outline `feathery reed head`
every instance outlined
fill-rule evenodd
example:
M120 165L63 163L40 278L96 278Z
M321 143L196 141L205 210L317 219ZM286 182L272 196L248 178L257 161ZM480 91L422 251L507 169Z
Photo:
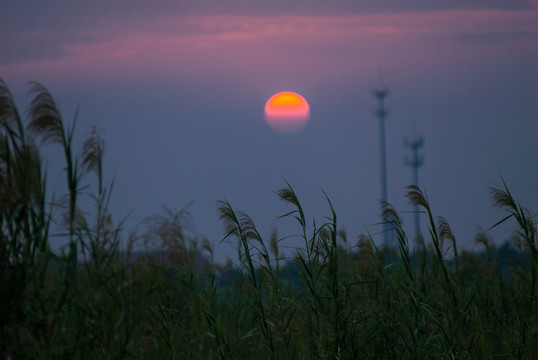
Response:
M484 246L485 249L489 251L490 247L491 247L492 243L489 237L486 232L482 229L480 229L476 235L475 234L474 240L476 244L480 244Z
M359 259L369 259L373 257L374 251L372 244L372 241L370 237L363 234L361 234L358 238L358 246L357 244L359 255Z
M438 234L441 239L454 239L454 235L450 226L447 220L443 217L439 216L438 218L437 225Z
M252 239L260 241L262 241L262 238L257 229L253 221L248 214L242 211L238 211L239 219L239 223L247 239Z
M189 239L188 232L191 228L191 215L187 208L190 204L178 211L163 207L163 214L158 214L147 217L144 221L146 228L143 238L144 246L149 250L160 251L165 250L170 262L176 265L182 265L187 263L192 251L196 251L197 245L195 239Z
M447 220L443 217L439 216L438 218L437 225L437 230L440 241L441 248L445 247L444 246L444 240L447 239L454 241L454 236L451 228Z
M283 188L279 190L276 192L277 194L280 198L281 199L294 205L299 208L300 204L296 194L291 187L286 187L288 188Z
M51 94L44 86L36 82L31 83L31 88L30 92L35 94L28 110L29 121L28 126L29 131L42 138L43 143L49 142L54 143L63 143L65 139L64 134L63 124L60 112Z
M489 187L491 198L494 206L501 208L504 208L510 210L516 210L517 208L516 204L510 193L507 189L503 190L495 187Z
M19 117L18 114L13 97L10 91L4 81L0 77L0 126L4 127L13 128L16 126L16 122Z
M236 214L227 200L218 200L217 203L217 207L219 220L223 221L224 223L226 235L225 238L233 234L236 235L238 234L238 230L239 220L236 215Z
M399 223L400 221L399 217L396 211L392 205L388 202L384 200L380 200L381 208L381 217L387 221L389 222L393 222L394 221Z
M82 152L82 168L86 172L95 171L93 172L98 173L103 160L104 148L104 142L98 130L93 126L92 129L88 137L83 145Z
M410 205L416 205L421 206L427 210L429 210L429 204L425 196L418 186L414 185L410 185L406 187L407 192L405 196L408 198Z
M271 251L274 257L277 258L279 257L278 234L276 227L272 230L270 238L270 243L269 241Z

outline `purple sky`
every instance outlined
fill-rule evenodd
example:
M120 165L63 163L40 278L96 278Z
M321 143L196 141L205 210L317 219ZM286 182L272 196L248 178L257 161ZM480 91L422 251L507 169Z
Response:
M320 223L330 213L320 188L327 192L352 244L360 233L378 233L380 187L378 122L375 116L376 101L369 91L382 81L389 86L387 132L388 199L400 211L410 211L402 189L412 181L411 171L404 161L411 153L403 145L405 137L423 136L425 163L418 174L436 215L447 217L461 246L471 247L478 227L488 228L504 215L490 206L487 185L500 184L502 174L516 197L534 212L538 209L538 1L417 1L386 0L356 1L216 1L115 1L105 4L66 1L5 1L0 8L0 75L12 90L22 111L29 104L27 81L42 82L54 94L66 120L71 120L78 105L80 138L94 125L104 130L107 176L116 178L112 201L116 220L130 213L127 224L130 229L146 216L159 212L163 204L176 210L193 201L191 210L198 233L217 243L225 233L217 218L215 201L225 198L237 209L247 211L267 238L275 225L281 237L298 232L298 228L276 218L289 210L273 193L285 184L284 178L296 189L310 219L315 216ZM311 120L302 131L289 135L278 134L263 121L263 104L273 93L286 90L298 92L311 104ZM49 172L59 190L63 176L53 162L61 153L47 146ZM236 254L228 244L217 246L218 260ZM510 225L491 234L496 242L503 242L510 234ZM408 230L414 232L410 215L404 215Z

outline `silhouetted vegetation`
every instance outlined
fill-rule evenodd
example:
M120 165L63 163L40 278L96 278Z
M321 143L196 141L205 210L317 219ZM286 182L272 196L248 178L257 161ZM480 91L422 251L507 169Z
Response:
M406 194L412 206L419 205L428 216L429 236L412 247L398 214L390 204L384 202L380 214L397 235L397 249L377 248L370 235L361 235L356 242L349 239L338 223L337 215L327 197L328 217L321 223L310 223L295 192L289 183L276 194L290 209L284 216L297 220L297 235L304 243L291 257L284 257L280 250L288 237L263 239L250 217L222 200L217 206L228 237L237 240L239 263L214 264L212 246L191 231L188 209L170 210L148 217L138 230L122 239L121 222L115 223L108 209L112 184L104 181L103 167L104 143L98 131L93 129L78 152L74 145L75 121L67 125L48 90L38 83L31 86L34 97L24 122L4 81L0 82L0 351L4 359L127 359L304 359L485 358L534 359L538 351L538 311L537 298L538 244L535 218L515 201L506 185L491 189L492 202L506 213L499 222L512 221L515 227L513 243L496 248L485 233L479 233L475 240L485 248L480 254L458 250L456 239L446 219L434 216L430 202L418 187L408 186ZM39 147L58 146L65 157L66 195L56 199L47 192L47 179ZM66 245L61 252L50 251L51 236L60 237ZM81 209L81 204L93 204L93 208Z

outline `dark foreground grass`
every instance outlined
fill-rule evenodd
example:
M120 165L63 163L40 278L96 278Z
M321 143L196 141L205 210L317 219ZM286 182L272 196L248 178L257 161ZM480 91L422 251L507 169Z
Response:
M31 86L35 96L24 123L5 84L0 82L0 352L3 359L163 359L435 359L534 359L538 353L537 227L532 215L515 201L506 186L490 189L494 204L504 211L500 221L513 221L518 248L508 264L483 233L476 237L484 246L483 255L458 251L456 240L446 219L435 217L428 201L419 188L409 187L406 194L412 205L419 205L428 216L429 235L412 247L396 211L388 204L382 205L381 216L391 225L397 238L397 249L377 248L369 235L361 235L353 245L338 227L337 215L327 197L328 217L320 223L308 223L300 202L289 183L275 194L290 207L285 216L297 219L297 233L304 245L286 259L279 250L286 238L263 239L251 218L224 201L217 206L229 238L236 240L240 257L236 264L214 265L211 246L190 233L188 212L167 210L144 221L139 232L122 239L121 223L115 224L108 210L111 185L103 182L102 163L104 144L97 131L91 131L79 153L73 147L74 125L67 129L50 93L38 83ZM48 198L45 175L37 141L59 145L65 156L67 195L59 199ZM50 251L50 237L60 227L66 246L60 255ZM93 209L81 209L81 197L92 199ZM147 253L132 252L137 245ZM95 182L92 192L86 185Z

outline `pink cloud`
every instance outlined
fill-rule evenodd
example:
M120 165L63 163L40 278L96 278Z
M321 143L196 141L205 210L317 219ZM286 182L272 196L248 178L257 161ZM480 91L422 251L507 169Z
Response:
M422 65L434 63L438 66L499 52L500 47L520 47L526 42L536 42L538 35L537 11L530 11L460 10L422 13L334 16L280 16L262 17L223 15L176 17L161 17L136 21L113 21L96 28L77 30L82 42L66 41L60 45L60 54L54 58L29 60L0 65L0 73L25 79L47 77L118 80L134 76L192 78L230 75L256 82L266 79L298 77L303 79L317 77L321 80L344 77L363 68L374 71L380 65L410 71ZM524 30L531 38L515 40L511 43L486 44L473 47L456 41L468 34L497 34ZM51 35L37 31L32 36L46 38Z

